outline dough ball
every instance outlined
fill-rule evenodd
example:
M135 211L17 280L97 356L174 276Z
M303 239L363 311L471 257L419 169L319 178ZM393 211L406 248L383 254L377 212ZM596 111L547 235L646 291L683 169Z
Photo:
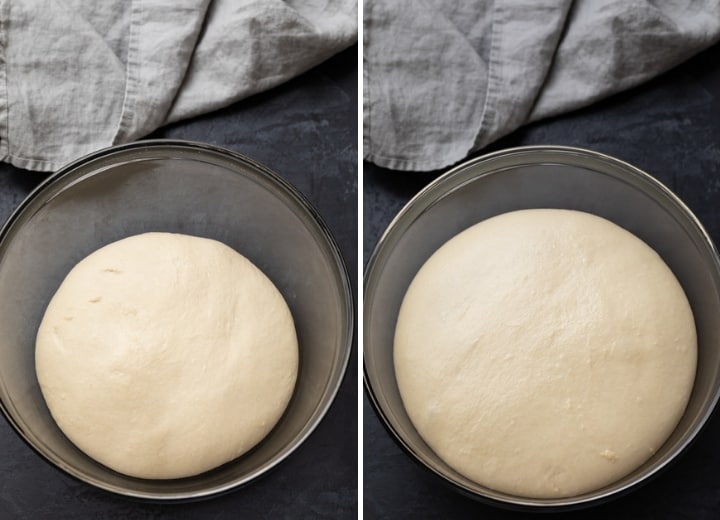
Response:
M620 479L640 466L660 448L681 419L693 386L696 366L696 332L689 303L677 279L658 255L640 239L605 219L582 212L544 209L510 212L482 222L457 235L431 256L414 278L402 302L395 333L394 362L400 393L409 417L427 444L452 468L481 485L517 496L537 498L569 497L595 490Z
M119 240L92 253L73 268L50 301L38 331L35 358L38 381L49 410L62 431L82 451L112 469L131 476L154 479L179 478L198 474L238 457L262 440L281 417L291 396L297 375L298 349L294 324L288 306L270 280L246 258L217 241L171 233L148 233Z

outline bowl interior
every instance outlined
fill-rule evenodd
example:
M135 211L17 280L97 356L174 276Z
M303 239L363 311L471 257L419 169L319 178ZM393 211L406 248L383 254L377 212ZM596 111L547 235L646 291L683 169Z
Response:
M461 166L420 193L393 222L375 250L366 270L364 310L364 356L366 384L371 398L381 418L405 449L431 470L470 494L521 506L568 507L603 498L624 490L660 469L688 444L704 423L717 400L720 358L720 327L716 317L720 315L720 279L717 254L710 240L692 215L677 198L655 180L627 164L597 154L575 149L530 147L491 155ZM509 211L529 208L558 208L582 210L604 217L637 235L658 252L680 281L690 301L698 333L698 362L695 384L685 414L667 442L648 462L620 481L595 492L565 499L537 500L507 495L476 484L448 467L425 443L414 428L403 407L395 379L392 352L394 330L400 304L409 284L421 266L437 248L460 231L486 218Z
M77 477L111 491L139 497L177 499L208 495L245 483L274 466L308 436L328 408L340 384L349 355L352 318L350 290L340 255L321 221L298 194L271 172L243 157L213 148L179 143L153 142L122 147L83 159L29 197L6 226L0 245L0 399L11 422L30 444L52 462ZM66 439L51 418L38 387L34 366L35 333L50 298L72 266L97 248L124 237L147 231L169 231L217 239L243 254L265 272L283 294L294 316L300 348L300 363L296 390L284 415L272 432L254 450L219 468L195 477L168 481L135 479L116 473L88 458Z

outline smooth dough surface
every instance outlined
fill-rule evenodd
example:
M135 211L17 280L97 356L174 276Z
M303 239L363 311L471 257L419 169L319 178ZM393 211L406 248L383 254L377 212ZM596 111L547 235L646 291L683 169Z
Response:
M695 325L689 303L678 281L660 257L640 239L605 219L585 213L566 210L525 210L502 214L471 227L444 244L421 268L404 297L396 327L394 349L395 370L403 403L418 432L439 457L464 476L484 486L517 496L539 498L567 497L598 489L623 477L646 461L667 439L683 414L694 382L697 350Z
M171 233L146 233L118 241L93 252L71 270L50 302L38 332L36 344L36 369L41 391L58 426L74 444L96 460L121 473L142 478L165 479L195 475L234 459L258 443L279 420L292 394L297 374L298 348L294 324L287 303L269 279L247 259L218 241Z

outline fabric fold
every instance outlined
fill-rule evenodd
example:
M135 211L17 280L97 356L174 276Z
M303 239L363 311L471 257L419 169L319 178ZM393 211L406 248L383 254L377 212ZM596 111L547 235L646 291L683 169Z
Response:
M433 164L434 158L464 156L472 147L478 133L485 101L484 97L488 82L488 72L491 8L478 17L477 13L493 3L449 3L438 0L392 0L365 2L364 7L365 26L364 65L364 155L380 165L394 169L416 169L419 164Z
M289 2L267 0L252 2L215 1L211 3L205 22L205 28L196 48L186 76L167 118L169 123L208 112L275 86L309 69L354 43L357 38L357 2L353 0L334 0L319 3Z
M130 18L128 53L126 73L126 86L122 113L113 144L127 142L146 135L149 127L153 129L163 125L185 76L201 31L210 0L133 0Z
M490 71L483 119L472 149L479 149L487 145L508 129L520 126L526 121L532 110L535 100L539 96L547 75L571 5L571 0L557 1L512 0L498 3L495 9L492 32Z

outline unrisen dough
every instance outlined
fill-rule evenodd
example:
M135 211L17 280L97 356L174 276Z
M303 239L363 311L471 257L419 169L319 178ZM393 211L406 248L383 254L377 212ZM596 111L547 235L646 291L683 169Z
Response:
M397 380L405 408L421 436L447 464L470 479L488 487L517 496L543 498L572 496L594 490L623 477L647 460L664 442L681 418L693 385L696 363L696 334L691 310L681 286L659 256L637 237L604 219L581 212L561 210L528 210L508 213L479 223L447 242L427 262L413 280L402 303L396 329L394 355Z
M133 236L105 246L81 261L67 276L49 304L38 333L36 345L36 370L42 393L57 424L75 445L102 464L127 475L156 479L177 478L201 473L241 455L260 441L278 421L291 396L297 375L298 349L294 325L288 306L270 280L244 257L217 241L171 233L150 233Z

